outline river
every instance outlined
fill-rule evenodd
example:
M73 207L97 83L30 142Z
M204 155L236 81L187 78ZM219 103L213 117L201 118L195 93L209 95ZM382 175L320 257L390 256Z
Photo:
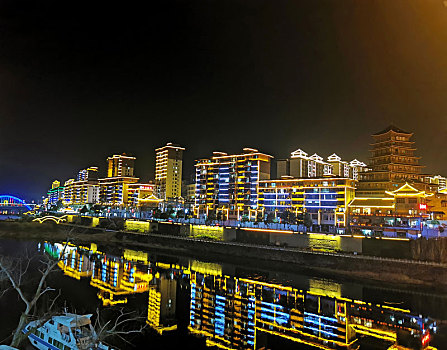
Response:
M249 265L240 262L200 261L191 257L156 253L155 251L92 243L84 246L70 245L66 247L60 243L0 240L0 255L21 259L25 253L32 256L46 255L54 257L63 256L55 270L47 280L47 285L61 291L55 310L95 314L98 309L102 318L113 322L119 309L136 312L143 318L142 323L148 325L141 334L124 336L135 348L165 349L180 343L182 348L267 349L386 349L395 341L409 349L421 349L422 338L430 338L429 345L447 350L447 295L430 290L411 290L407 288L318 277L292 270L280 271L273 266L269 268ZM10 290L0 298L0 341L7 338L16 325L23 306L14 291ZM34 259L26 280L31 283L38 277L39 259ZM39 312L44 312L54 293L43 296L39 306ZM111 339L111 343L121 348L133 348L116 337Z

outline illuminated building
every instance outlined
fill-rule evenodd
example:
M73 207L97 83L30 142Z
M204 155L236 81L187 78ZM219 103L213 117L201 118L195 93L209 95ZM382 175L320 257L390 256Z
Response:
M58 267L63 271L65 275L79 280L82 278L86 278L91 277L93 269L93 265L87 255L83 251L79 251L78 247L70 245L64 246L63 244L57 243L53 245L45 242L45 250L51 254L55 257L60 259L58 263ZM60 258L60 254L64 251L64 256Z
M176 306L177 281L174 279L167 276L162 278L157 278L150 283L149 290L148 315L147 323L161 334L165 330L173 330L177 328L176 320L175 316Z
M264 214L271 212L278 214L286 210L298 214L306 212L310 214L314 224L336 226L344 227L346 222L347 204L354 198L355 184L355 180L347 178L335 178L305 179L289 178L285 177L277 180L265 180L259 182L259 209L264 211Z
M416 149L411 138L413 134L391 125L378 133L371 135L374 139L371 150L371 157L369 167L370 171L362 173L357 192L357 196L382 196L385 190L391 191L396 189L406 182L410 183L422 190L429 190L428 186L424 185L421 170L423 166L419 164L419 158L415 154Z
M182 165L183 151L186 149L171 143L167 143L166 146L156 149L156 159L155 180L158 192L158 197L163 200L176 200L181 198L182 182Z
M312 279L307 290L249 279L195 272L191 270L191 289L190 332L207 338L207 345L227 349L257 349L263 347L265 336L285 338L290 341L321 349L358 349L358 337L364 335L400 345L408 342L426 346L430 339L430 332L436 324L431 320L415 314L409 310L342 297L339 286L334 289L333 283L316 283Z
M149 285L149 277L147 272L139 272L135 263L119 258L102 255L99 260L94 260L93 271L90 284L99 289L98 298L102 301L104 306L111 305L122 304L127 303L127 296L136 293L142 293L148 291Z
M249 148L244 148L241 154L230 155L220 152L215 152L212 158L198 160L195 165L196 169L196 177L195 214L198 216L203 215L207 215L210 210L223 211L223 218L235 218L240 219L242 215L249 215L250 210L255 210L258 205L258 181L270 179L270 169L272 156L262 153L255 149Z
M156 208L161 201L158 197L155 196L156 188L155 184L151 183L144 184L140 183L131 183L127 185L127 206L135 208Z
M425 182L429 183L430 184L434 184L438 186L438 192L447 188L447 181L446 177L440 175L436 175L434 176L429 176L425 177Z
M138 183L139 178L134 177L134 162L136 158L124 155L114 155L107 158L108 166L108 177L99 179L99 199L101 204L114 207L126 207L128 204L128 185Z
M398 235L396 236L418 235L421 233L423 220L429 217L428 212L427 199L434 195L428 194L424 191L420 191L407 183L394 191L385 191L385 195L381 197L355 197L349 205L350 226L352 231L368 235Z
M100 190L100 200L101 204L109 206L118 206L123 207L127 205L128 201L128 191L127 189L129 184L137 183L139 179L134 177L112 177L110 178L104 178L99 180Z
M53 180L52 187L50 188L54 189L60 187L60 181L56 180L54 182Z
M442 189L436 193L432 196L427 199L427 209L430 213L432 220L447 220L447 189Z
M64 185L65 186L64 193L64 205L75 205L81 206L81 205L98 203L99 199L98 172L98 167L88 167L90 168L83 169L78 172L77 180L71 179L67 180Z
M328 157L327 161L324 161L322 157L315 153L310 157L304 150L299 149L291 153L290 159L277 160L277 177L289 176L296 178L321 178L325 176L337 176L345 178L351 178L357 180L359 172L366 171L366 164L362 163L355 159L351 162L343 161L339 156L334 153Z
M255 279L248 277L244 268L243 277L227 274L229 270L220 264L190 260L188 264L155 262L150 263L146 252L125 250L122 257L115 257L98 251L95 244L89 248L69 246L58 265L69 276L76 278L90 278L90 284L99 290L98 296L106 306L127 302L127 296L149 290L147 323L160 333L177 328L176 311L180 300L190 295L188 331L193 334L205 338L207 345L225 349L255 349L268 348L270 339L278 339L325 350L343 349L350 350L358 349L361 341L364 337L377 339L377 348L392 344L395 349L423 349L428 346L437 327L436 322L417 310L410 310L409 305L419 305L403 297L398 306L391 302L378 303L382 298L367 288L362 292L353 290L351 286L319 278L290 280L285 285L266 281L258 274ZM45 251L54 258L60 257L64 245L45 243ZM183 291L183 293L177 301L177 294Z
M185 181L183 181L182 190L182 198L184 199L184 203L183 207L185 212L188 213L193 213L195 201L195 190L196 188L195 183L188 183Z
M64 201L64 193L65 189L64 186L60 186L60 181L56 180L54 181L53 181L51 189L47 192L48 198L48 204L50 207L57 204L60 200Z
M121 155L114 155L107 158L108 166L107 178L118 177L134 177L134 163L136 158L131 156L127 156L125 153Z

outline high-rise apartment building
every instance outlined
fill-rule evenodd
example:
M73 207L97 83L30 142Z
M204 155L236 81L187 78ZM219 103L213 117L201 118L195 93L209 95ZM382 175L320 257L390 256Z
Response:
M114 155L107 158L108 168L107 177L111 178L112 177L134 177L134 163L136 158L131 156L127 156L125 153L121 155Z
M158 197L163 200L176 200L181 197L182 181L182 167L183 151L186 149L171 143L167 143L166 145L160 148L156 149L156 159L155 180L158 192Z
M242 215L249 215L250 210L256 210L258 203L258 185L260 180L266 180L270 179L270 169L272 156L262 153L255 149L249 148L244 148L243 153L231 155L221 152L215 152L212 158L198 160L196 164L196 190L194 211L197 216L204 214L207 215L210 210L215 211L222 211L223 218L240 219Z
M108 168L107 177L105 178L99 179L99 185L100 191L99 195L101 204L114 207L124 207L128 205L128 185L138 182L139 178L134 177L134 163L136 158L125 154L121 155L114 155L107 158Z

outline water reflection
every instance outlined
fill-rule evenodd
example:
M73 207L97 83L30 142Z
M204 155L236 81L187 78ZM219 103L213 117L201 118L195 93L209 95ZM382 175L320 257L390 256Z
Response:
M177 329L178 293L187 291L189 302L189 333L206 337L207 345L228 349L259 349L272 343L273 338L323 349L356 349L368 338L379 340L384 345L398 344L409 349L420 349L428 346L437 329L435 320L422 315L421 310L406 309L405 301L393 303L378 303L376 298L356 292L345 292L344 284L308 277L300 282L280 283L253 273L248 273L234 268L226 269L220 264L203 262L185 258L176 258L175 262L159 259L151 261L147 252L136 251L127 249L115 255L99 251L96 244L86 247L68 245L58 267L68 276L78 279L90 279L90 285L98 290L97 295L105 306L127 303L127 298L132 294L148 292L147 323L159 333ZM45 251L55 257L59 256L65 245L45 243Z

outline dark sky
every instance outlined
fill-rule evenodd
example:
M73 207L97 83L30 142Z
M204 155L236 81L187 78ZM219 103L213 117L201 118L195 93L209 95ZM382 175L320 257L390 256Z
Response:
M186 147L184 173L192 174L194 159L208 156L215 150L234 152L244 147L254 147L281 159L297 148L326 157L334 151L348 161L354 158L367 161L370 135L391 123L415 133L414 138L427 173L447 174L447 11L442 0L228 0L148 1L143 9L134 2L123 2L113 8L110 2L76 1L0 1L0 193L14 194L28 200L37 199L45 193L53 180L74 177L79 169L92 165L99 166L104 172L107 155L126 152L137 156L136 173L145 181L153 177L154 149L171 140Z

